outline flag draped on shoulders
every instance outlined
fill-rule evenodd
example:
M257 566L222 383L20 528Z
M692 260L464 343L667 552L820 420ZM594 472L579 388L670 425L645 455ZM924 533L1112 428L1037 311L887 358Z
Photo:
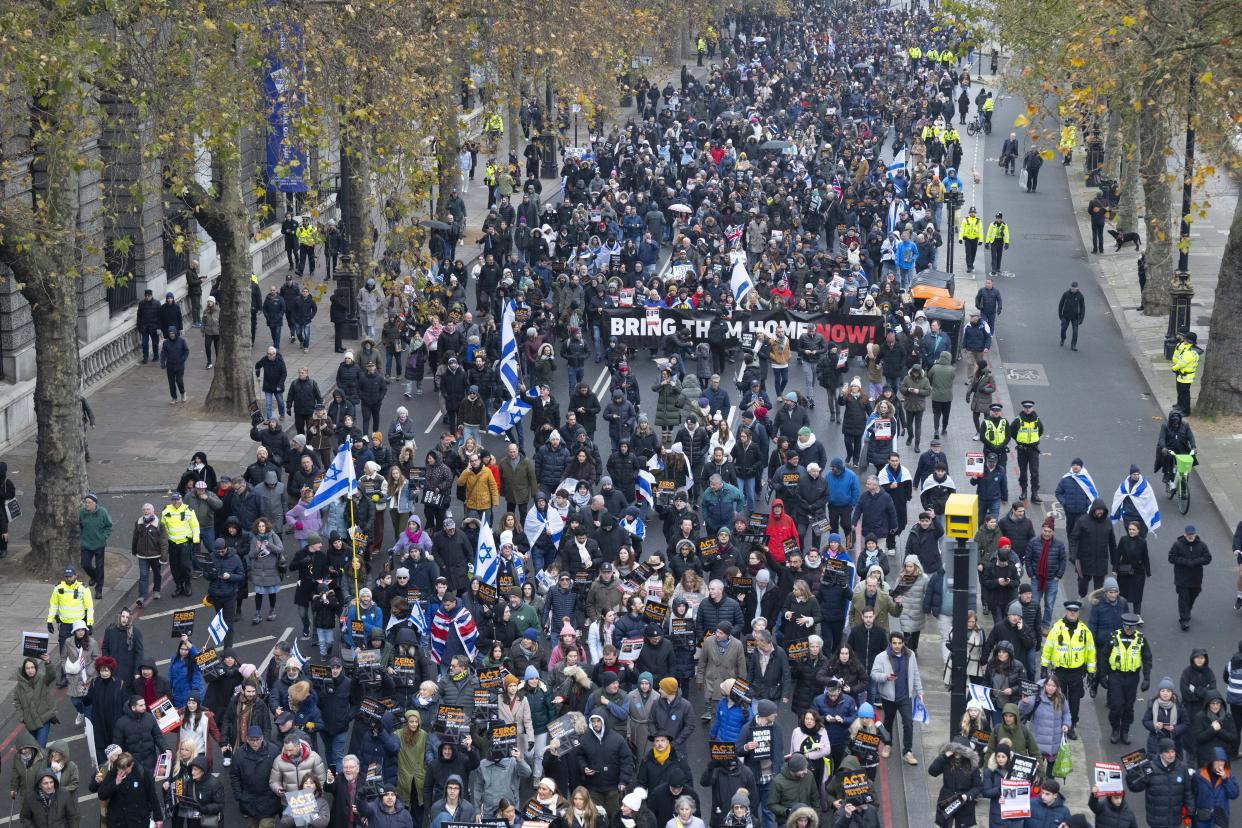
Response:
M451 618L441 609L436 612L431 625L431 656L438 665L442 663L447 646L450 629L456 634L471 662L475 661L478 655L477 646L478 631L472 616L464 606L459 606Z

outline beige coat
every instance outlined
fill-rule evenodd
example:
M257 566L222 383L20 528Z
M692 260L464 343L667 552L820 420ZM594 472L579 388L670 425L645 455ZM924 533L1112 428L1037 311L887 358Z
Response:
M714 639L714 635L699 648L696 675L696 682L701 685L704 693L709 702L714 702L722 696L720 685L723 681L733 678L743 678L747 676L745 649L741 641L736 638L731 637L723 655Z

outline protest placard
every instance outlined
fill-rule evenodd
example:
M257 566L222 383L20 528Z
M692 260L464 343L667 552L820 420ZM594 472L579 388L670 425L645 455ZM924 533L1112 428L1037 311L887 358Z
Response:
M873 803L872 785L870 780L864 771L844 774L841 781L846 800L854 804Z
M302 789L286 793L285 800L290 816L296 821L300 819L305 820L307 824L317 816L317 804L314 790Z
M832 586L849 587L851 578L851 569L849 561L843 559L824 557L822 561L822 583Z
M22 633L23 639L23 657L35 658L37 659L49 652L49 634L38 632L26 631Z
M205 681L210 681L223 675L224 669L220 656L215 648L209 648L198 653L195 657L195 661Z
M670 622L670 637L674 645L693 645L695 630L693 620L686 618L673 618Z
M730 692L730 695L737 703L748 704L752 701L751 686L747 680L740 678L734 678L734 683Z
M173 613L171 627L171 639L178 639L183 635L193 636L196 612L193 608L188 610L178 610Z
M618 661L623 662L632 663L636 661L642 649L644 641L643 637L640 636L636 637L631 637L622 639L622 645L618 653Z
M771 725L752 728L751 740L756 744L753 751L754 758L758 759L771 758L772 754L772 740L773 734Z
M662 626L669 614L669 605L648 599L644 606L643 613L643 617L648 621Z
M459 744L463 743L465 737L469 735L469 724L463 707L457 706L439 704L436 725L442 727L445 740Z
M719 556L720 552L718 540L715 536L703 538L698 541L698 553L701 560L704 564L710 564Z
M1144 750L1140 749L1124 755L1120 760L1124 768L1127 780L1135 781L1154 774L1150 759Z
M491 690L499 688L502 681L502 666L496 666L479 670L477 674L477 678L480 688Z
M1038 767L1038 761L1035 757L1014 753L1011 757L1008 778L1027 781L1031 781L1035 778L1035 774Z
M517 725L513 723L506 723L498 721L492 721L489 727L489 735L493 754L498 753L507 757L513 749L517 747Z
M558 756L562 756L581 744L586 725L585 718L581 714L569 713L548 723L548 737L549 745L556 741L557 745L553 752Z
M786 646L787 658L792 661L797 661L805 659L809 657L809 639L802 639L788 642Z
M1122 764L1109 762L1098 762L1094 763L1094 785L1097 797L1106 797L1110 795L1124 795L1125 788Z
M170 699L166 696L160 696L153 701L149 709L162 733L168 733L179 728L181 724L180 715Z
M1031 784L1029 780L1003 779L1001 783L1001 795L1000 804L1001 816L1002 820L1015 819L1028 819L1031 815Z
M850 742L848 752L858 758L860 766L867 767L877 763L882 740L879 735L860 730L855 733Z
M723 762L735 758L736 754L736 748L734 743L730 741L710 741L709 744L710 757L712 761Z

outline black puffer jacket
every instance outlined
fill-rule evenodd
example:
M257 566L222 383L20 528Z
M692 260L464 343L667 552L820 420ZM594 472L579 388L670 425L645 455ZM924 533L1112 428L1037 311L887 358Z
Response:
M1214 690L1217 686L1217 681L1210 665L1210 656L1206 650L1197 648L1192 651L1189 663L1182 673L1179 684L1180 697L1189 714L1193 716L1203 709L1206 702L1206 693L1210 690ZM1201 656L1204 658L1204 664L1201 668L1194 665L1194 659Z
M149 771L154 768L157 755L167 749L163 735L152 714L145 712L139 713L130 709L116 725L114 732L116 743L124 750L133 755L137 763Z
M621 785L630 786L633 782L635 774L635 766L633 756L624 738L603 724L602 738L593 733L588 722L588 731L582 735L582 743L577 749L577 754L581 760L581 767L589 767L597 770L594 775L585 780L589 790L599 792L615 790Z
M359 399L359 387L363 372L360 366L355 362L351 361L347 363L343 361L338 367L336 378L337 387L346 398L352 401Z
M98 791L99 799L108 804L108 825L114 828L146 828L152 820L158 822L164 819L162 799L152 778L150 769L136 763L119 786L116 782L116 769L110 770L100 784Z
M971 826L975 825L973 801L982 794L982 780L979 768L978 754L967 746L952 742L943 747L929 765L928 775L942 777L941 787L936 797L937 804L955 796L964 795L970 801L956 814L956 821L943 819L937 807L937 825ZM953 753L953 759L948 758L945 753Z
M1092 503L1088 513L1077 520L1068 538L1068 548L1070 561L1075 562L1082 576L1101 576L1108 573L1116 556L1116 540L1113 532L1108 506L1098 497Z
M718 604L709 599L703 600L700 604L696 618L696 640L701 641L705 633L713 631L721 621L727 621L732 625L734 637L741 637L743 631L744 617L740 604L733 598L725 595Z
M1110 798L1102 798L1090 797L1088 803L1090 809L1095 816L1095 828L1138 828L1138 822L1128 803L1123 800L1119 806L1114 805Z
M1192 772L1184 762L1179 759L1167 767L1161 757L1155 756L1151 763L1153 773L1128 785L1132 792L1145 792L1144 804L1147 821L1150 828L1180 828L1182 824L1182 808L1193 815L1195 808L1195 783Z
M274 761L280 753L280 747L267 740L256 752L245 741L233 752L229 775L233 798L237 803L243 816L259 818L271 817L280 813L282 804L268 784L270 772Z

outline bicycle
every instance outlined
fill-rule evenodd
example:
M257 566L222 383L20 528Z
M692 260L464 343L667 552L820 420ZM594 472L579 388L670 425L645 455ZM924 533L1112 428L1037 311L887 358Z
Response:
M976 112L974 117L967 125L967 132L969 136L976 136L984 127L982 117L980 113Z
M1175 461L1174 477L1166 485L1166 493L1170 500L1176 499L1179 512L1184 516L1188 512L1190 500L1190 476L1193 469L1196 450L1192 449L1189 453L1181 454L1170 452Z

